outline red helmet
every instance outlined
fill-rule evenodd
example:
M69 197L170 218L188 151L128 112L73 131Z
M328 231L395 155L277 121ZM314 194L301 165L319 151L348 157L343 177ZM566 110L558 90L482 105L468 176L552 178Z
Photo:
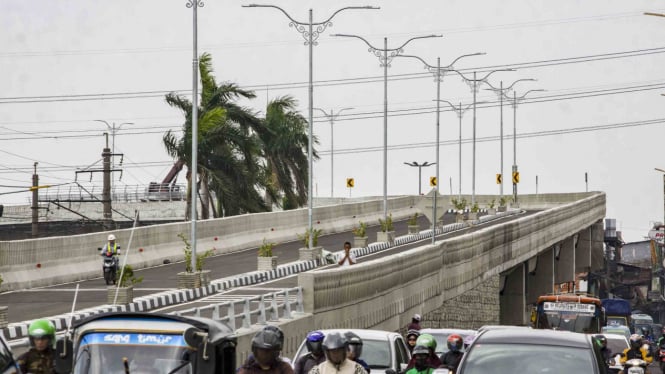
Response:
M462 349L463 345L463 339L460 335L454 334L448 335L447 342L448 349L454 352L460 351Z

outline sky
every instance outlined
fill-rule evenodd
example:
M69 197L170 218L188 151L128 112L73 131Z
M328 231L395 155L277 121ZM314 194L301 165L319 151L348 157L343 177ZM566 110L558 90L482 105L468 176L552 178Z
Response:
M468 78L484 78L491 70L512 68L517 71L491 73L486 82L496 87L527 78L513 86L518 97L534 89L518 104L516 122L509 101L503 105L504 193L511 194L510 173L513 162L513 123L517 127L516 156L520 174L519 193L561 193L594 190L607 193L607 217L616 219L626 241L642 240L654 221L664 221L663 174L653 168L665 169L665 23L665 17L645 16L644 12L665 13L665 0L593 0L527 1L523 0L319 1L283 0L258 3L277 5L298 22L307 23L312 8L314 22L324 21L342 7L372 5L380 10L345 10L336 14L313 48L314 107L329 113L348 108L332 124L334 176L332 185L334 197L380 196L383 192L384 81L381 63L361 39L332 36L336 33L358 35L380 49L386 37L391 50L418 36L439 35L443 37L411 40L399 53L418 56L431 65L447 66L461 55L482 52L486 55L461 58L452 66ZM192 100L193 16L187 0L122 0L20 1L0 0L0 189L0 205L29 204L30 193L12 193L30 185L35 161L41 184L59 185L60 192L101 187L101 174L77 174L77 170L100 168L107 127L115 125L115 136L109 136L109 145L124 155L121 174L114 177L115 188L142 189L151 181L161 181L175 162L166 153L161 138L168 129L180 133L184 119L182 113L166 104L164 94L174 91ZM307 119L309 50L303 37L276 8L243 8L249 1L206 1L198 10L198 53L211 53L216 81L233 83L256 92L256 98L240 103L261 114L269 100L288 95L298 99L298 109ZM388 70L388 195L418 194L418 169L403 162L436 162L436 85L433 77L416 58L394 57ZM483 82L478 89L476 112L475 194L500 194L494 177L501 170L501 111L497 97ZM459 120L444 102L440 112L440 152L438 166L422 168L423 193L439 167L441 193L459 193ZM314 110L314 133L320 158L313 167L314 196L331 197L331 126L327 117ZM473 112L470 108L462 117L462 193L472 193ZM446 74L441 85L441 99L471 107L474 97L469 86L455 73ZM349 192L345 178L355 179L355 187Z

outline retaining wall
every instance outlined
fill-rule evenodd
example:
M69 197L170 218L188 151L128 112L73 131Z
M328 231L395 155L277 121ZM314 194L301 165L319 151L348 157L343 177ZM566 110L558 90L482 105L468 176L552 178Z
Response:
M464 235L396 254L392 256L358 264L349 268L339 268L299 274L299 281L305 300L305 312L314 314L316 328L371 328L396 331L408 323L413 313L426 314L439 308L446 300L450 300L496 277L503 272L549 248L556 243L577 233L603 219L605 215L605 193L599 193L565 195L564 199L581 199L511 221L495 225ZM546 198L533 204L549 204Z
M10 241L0 241L0 273L4 279L1 291L50 285L99 277L101 260L96 249L105 243L108 232L81 235ZM291 211L250 214L197 222L197 248L201 250L214 249L216 255L259 246L264 238L276 243L297 240L297 234L304 233L308 225L308 209L299 209ZM126 229L114 231L118 243L126 250L131 245L128 263L136 269L161 264L164 260L179 261L183 259L183 243L177 235L183 232L188 239L192 223L183 222L141 227L132 230ZM317 207L313 209L314 227L322 229L327 233L349 230L360 220L374 224L383 214L383 200L365 202ZM415 212L415 196L388 199L388 209L395 219L404 219Z

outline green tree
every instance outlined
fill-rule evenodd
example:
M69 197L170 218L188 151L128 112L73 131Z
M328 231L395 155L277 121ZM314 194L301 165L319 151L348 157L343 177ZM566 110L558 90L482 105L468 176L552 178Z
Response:
M201 99L198 110L198 169L200 184L198 193L202 204L201 218L209 218L209 207L213 207L213 213L215 217L268 210L258 190L262 187L263 170L260 161L260 144L257 135L264 132L262 121L250 110L237 105L234 101L243 98L251 99L255 97L253 92L240 89L235 84L227 83L218 86L213 75L211 55L205 53L200 58L199 67L201 78ZM180 109L185 116L182 137L178 138L173 132L169 131L162 137L165 147L169 155L186 163L189 169L188 173L187 216L191 210L191 148L192 104L188 99L170 92L166 97L166 102L173 107ZM211 204L209 191L214 191L217 205Z
M265 119L265 131L259 134L262 144L262 155L264 159L268 181L266 192L267 200L286 209L291 209L305 205L307 201L308 157L308 149L307 122L303 116L296 112L297 101L289 95L272 100L267 107ZM318 155L313 151L313 158L318 160ZM316 137L312 140L316 143Z

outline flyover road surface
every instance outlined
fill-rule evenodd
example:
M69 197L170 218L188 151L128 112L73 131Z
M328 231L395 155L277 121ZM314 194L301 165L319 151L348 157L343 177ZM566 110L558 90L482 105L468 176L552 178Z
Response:
M48 287L8 292L0 294L0 305L8 305L8 321L12 323L67 313L71 311L75 287L79 283L79 293L77 297L76 310L84 309L106 304L106 287L102 277L90 280ZM203 268L211 270L211 280L249 272L256 271L256 247L234 253L219 255L207 258ZM134 289L134 298L163 291L176 289L176 273L184 271L184 263L180 262L135 271L135 275L144 277L139 287ZM298 248L303 247L300 241L279 243L272 251L278 258L279 265L298 260ZM319 244L332 253L342 249L342 244L353 239L351 231L333 234L323 235L319 238ZM364 257L359 260L364 261L382 256L388 256L394 253L430 243L431 238L390 250L382 251L378 254ZM396 236L407 234L407 221L395 222ZM465 233L485 226L486 224L438 236L444 238ZM368 237L373 238L379 229L377 225L368 227L367 232ZM429 229L429 223L426 218L421 216L419 220L420 229ZM444 224L453 223L455 218L453 214L445 214ZM515 215L496 220L489 224L515 219ZM292 285L287 287L295 287L298 279L293 276ZM530 211L524 214L532 214L536 211ZM97 256L96 250L91 256Z

